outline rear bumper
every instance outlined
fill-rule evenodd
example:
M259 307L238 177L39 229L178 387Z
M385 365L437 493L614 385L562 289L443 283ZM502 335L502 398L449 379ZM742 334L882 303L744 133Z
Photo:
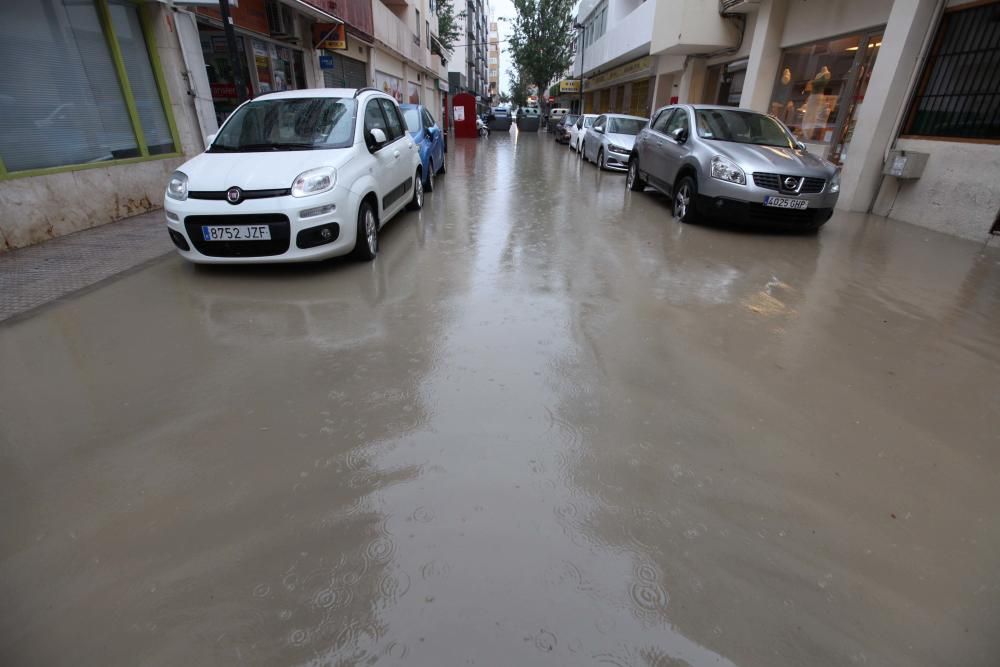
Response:
M697 212L704 217L728 223L770 227L779 229L796 230L815 228L823 224L830 219L833 213L833 207L808 208L804 210L793 210L765 207L762 203L750 202L723 197L712 197L701 194L696 198Z

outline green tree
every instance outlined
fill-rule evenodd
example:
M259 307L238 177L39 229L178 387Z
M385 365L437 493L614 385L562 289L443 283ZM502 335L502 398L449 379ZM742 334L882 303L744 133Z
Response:
M444 50L448 52L452 52L457 41L462 35L462 27L459 20L466 16L466 11L455 12L453 0L438 0L436 12L438 19L438 38ZM444 56L447 54L439 54Z
M505 92L501 92L499 96L500 104L508 104L511 102L511 98L509 94Z
M508 70L508 76L510 81L509 98L512 103L519 107L527 106L528 91L527 90L528 85L525 80L522 72L515 70Z
M513 0L517 16L510 20L511 34L508 43L508 50L517 68L524 75L518 78L524 83L534 84L540 92L540 106L547 108L547 100L541 99L551 82L565 73L572 60L576 38L573 10L576 4L575 0Z

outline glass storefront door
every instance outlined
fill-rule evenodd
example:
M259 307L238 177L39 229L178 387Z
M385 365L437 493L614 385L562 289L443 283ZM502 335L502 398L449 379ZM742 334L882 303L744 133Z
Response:
M873 67L882 43L883 33L880 32L866 36L859 49L859 61L855 69L855 80L850 87L852 93L847 103L847 113L838 128L835 141L829 157L831 161L837 164L842 164L847 157L859 110L864 100L870 79Z

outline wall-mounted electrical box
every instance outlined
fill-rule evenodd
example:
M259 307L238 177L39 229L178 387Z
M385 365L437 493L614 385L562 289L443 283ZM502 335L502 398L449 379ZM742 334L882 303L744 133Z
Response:
M929 154L910 151L898 150L891 150L883 169L883 174L892 176L902 179L918 179L922 175L928 159Z

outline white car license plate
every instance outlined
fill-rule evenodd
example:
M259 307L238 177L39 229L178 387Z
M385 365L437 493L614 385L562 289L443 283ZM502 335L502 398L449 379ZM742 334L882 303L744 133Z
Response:
M765 197L764 206L769 207L799 210L805 210L808 206L808 200L771 196Z
M240 241L271 240L269 225L242 225L220 226L207 226L202 226L203 237L205 241Z

